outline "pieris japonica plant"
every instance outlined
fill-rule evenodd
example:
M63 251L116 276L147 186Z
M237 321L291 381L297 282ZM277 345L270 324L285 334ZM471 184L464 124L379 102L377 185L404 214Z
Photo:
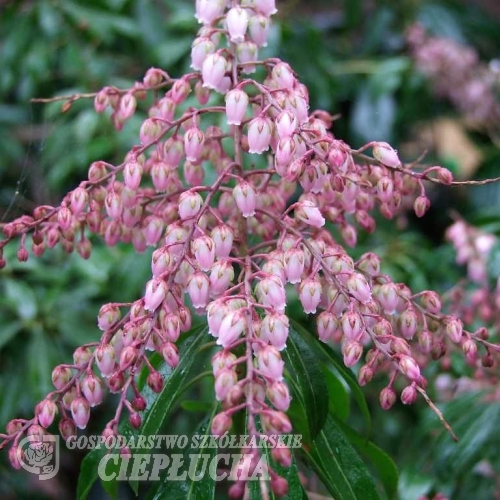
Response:
M275 58L260 59L259 50L266 45L272 17L277 11L273 0L196 0L196 18L201 25L191 49L191 72L175 79L160 68L150 68L132 88L105 87L93 96L96 113L109 113L114 127L120 131L148 95L152 101L134 144L120 165L97 160L89 166L88 176L56 206L44 206L3 225L3 238L0 242L0 267L5 268L4 247L18 244L17 259L22 262L41 255L58 245L87 259L92 255L92 241L101 238L106 245L129 244L140 254L152 247L151 274L140 297L132 303L106 303L97 314L95 342L76 348L72 361L53 368L54 389L36 406L32 419L11 419L0 439L13 467L19 469L23 451L18 443L27 436L34 442L57 430L65 441L87 427L93 408L101 403L106 393L117 394L116 412L102 431L104 437L158 432L180 392L184 374L193 367L197 351L212 349L213 398L217 402L207 429L214 436L239 433L254 437L304 433L303 448L274 447L267 463L268 481L254 484L238 476L229 488L230 498L267 498L303 490L296 463L306 461L335 498L379 498L366 471L360 473L361 462L330 408L321 366L334 365L338 375L360 402L360 386L368 385L376 375L387 381L379 396L381 407L388 411L399 398L406 406L421 399L431 406L448 430L453 433L427 393L426 366L457 350L479 371L494 365L499 347L489 342L486 328L468 329L457 300L449 310L433 290L412 290L382 272L380 258L370 251L355 259L350 254L360 232L376 232L376 215L390 220L411 209L421 218L430 207L425 183L456 184L449 169L404 160L388 142L371 142L356 150L334 134L334 117L327 111L310 109L308 91L288 63ZM473 281L484 282L484 256L491 247L491 239L459 222L448 231ZM313 335L291 319L288 305L295 297L317 326ZM257 447L241 450L251 455L255 467L265 450ZM126 458L134 451L125 445L119 452ZM349 455L348 465L338 462L341 452ZM64 98L66 108L81 95ZM204 328L191 327L201 318ZM202 497L213 496L213 485Z

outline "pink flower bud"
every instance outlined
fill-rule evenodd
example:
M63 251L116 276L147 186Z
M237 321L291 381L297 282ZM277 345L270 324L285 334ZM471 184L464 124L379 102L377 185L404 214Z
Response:
M24 463L24 456L23 449L19 446L13 445L9 450L8 455L11 466L16 470L20 470L21 468L21 462Z
M104 88L97 93L94 99L94 108L97 113L103 113L108 106L109 106L110 102L109 96L106 88Z
M226 291L234 278L234 270L230 262L226 261L219 261L212 266L210 274L210 292L213 297L217 297Z
M288 480L280 476L275 475L275 476L271 478L270 484L272 492L277 496L280 497L286 496L289 490Z
M160 347L160 352L165 361L170 367L174 368L178 365L179 361L179 355L177 347L171 342L165 342Z
M194 70L198 71L202 69L203 63L207 56L214 53L216 48L212 40L208 38L196 38L193 43L191 51L191 66Z
M220 327L223 320L229 310L228 306L221 304L217 301L212 301L207 307L207 321L209 328L209 333L215 337L219 336Z
M284 363L277 349L273 346L264 346L257 354L257 366L261 373L266 377L274 381L281 381L283 378Z
M227 26L229 34L230 41L234 43L239 43L244 41L245 37L245 33L247 29L249 20L246 10L238 6L233 8L232 8L227 12L226 17Z
M463 343L462 348L463 351L466 356L466 357L469 362L475 362L477 358L477 346L474 340L472 339L468 339Z
M162 315L161 325L166 339L171 342L176 342L180 335L180 321L178 315L175 313L168 313ZM163 309L160 313L164 313Z
M184 147L182 141L178 138L171 137L166 140L163 149L163 160L167 166L177 168L183 156L184 152Z
M144 309L147 311L154 312L161 304L165 298L168 290L166 282L158 278L154 278L146 283L146 288L144 298Z
M237 359L235 355L229 351L225 350L218 351L213 357L211 361L214 375L215 377L219 372L221 370L230 367Z
M277 88L286 89L292 89L294 85L296 80L290 67L287 63L279 62L273 68L271 74L272 79L275 83Z
M139 138L142 145L147 145L153 141L157 140L160 136L162 131L162 125L160 121L155 118L148 118L141 125L139 133Z
M215 245L215 252L218 259L224 259L230 256L233 244L233 238L234 238L232 229L228 226L224 225L218 225L212 230L211 235Z
M440 167L437 171L437 177L440 182L445 185L451 185L453 182L453 175L451 171L445 168Z
M203 86L210 89L218 90L223 81L227 68L227 62L221 54L217 53L207 55L203 62L202 69Z
M399 166L401 163L398 156L396 151L386 142L377 142L373 147L373 156L384 165L395 168Z
M146 88L152 88L157 86L161 84L164 78L164 74L160 69L152 67L147 70L143 79L143 82Z
M197 237L192 243L191 248L194 255L201 270L208 271L213 264L215 260L215 245L213 240L208 236L204 236Z
M243 217L247 218L255 214L256 200L256 194L254 189L251 184L245 181L242 181L237 184L233 190L233 196L237 205L243 216Z
M201 105L203 106L207 104L210 98L211 94L211 90L207 88L203 87L203 85L202 81L198 81L195 85L195 94L196 98Z
M289 319L284 313L272 313L267 315L262 319L261 332L261 337L266 340L280 351L286 347L286 343L289 331Z
M205 274L201 272L196 272L188 279L188 292L194 308L196 309L205 307L208 301L209 285L210 285L209 280Z
M72 378L72 373L70 368L59 365L60 366L56 366L52 372L52 381L56 390L60 390L64 388Z
M110 391L112 393L117 394L115 393L120 393L124 386L125 382L125 378L123 372L119 371L114 371L111 375L107 380L107 384Z
M59 226L62 231L66 231L67 230L72 226L73 222L73 215L70 209L64 206L62 206L57 215L57 218Z
M342 351L344 363L349 368L354 366L360 359L363 353L363 349L362 345L358 342L353 340L349 340L342 345Z
M386 203L391 201L393 195L394 187L392 179L388 176L384 176L379 179L376 186L377 190L377 195L382 203Z
M458 319L450 317L445 323L445 332L453 342L458 344L461 342L463 331L463 326L462 322Z
M100 378L93 374L88 374L83 380L81 386L82 392L85 397L88 401L91 407L98 405L102 402L103 398L103 384Z
M414 206L414 211L418 218L423 217L430 207L430 200L425 196L420 196L415 199Z
M47 428L52 424L57 413L57 406L52 400L48 399L44 399L43 401L38 404L36 409L38 421L42 427Z
M164 382L162 375L159 372L155 371L149 374L147 379L147 383L153 392L157 393L157 394L161 392L163 388Z
M130 161L125 164L123 173L124 177L125 185L131 189L135 190L139 187L142 177L143 169L140 163L136 161Z
M266 393L268 398L271 403L277 410L282 411L287 411L290 405L291 398L288 387L283 381L274 381L268 385Z
M90 406L87 400L83 397L76 397L71 403L71 409L72 417L76 425L80 429L85 429L89 420L90 416Z
M255 117L249 124L247 138L248 138L249 152L250 153L260 154L269 149L272 132L271 124L268 118L260 117Z
M138 356L138 352L136 348L131 345L127 345L129 346L124 347L120 354L120 358L119 363L120 370L124 371L131 366L136 362Z
M295 132L296 132L298 124L297 118L294 113L288 110L284 110L277 116L275 120L276 130L280 139L292 137Z
M74 363L77 368L82 368L87 366L90 359L91 359L92 355L90 348L86 347L79 347L74 351L73 356Z
M185 78L181 78L176 80L173 85L169 93L171 98L176 105L180 104L185 101L185 100L191 91L191 86L189 80Z
M119 194L113 191L111 191L106 197L105 202L105 206L107 214L110 218L115 220L120 219L123 211L123 206L121 198Z
M170 169L166 163L162 162L157 162L153 164L150 173L154 188L158 192L166 191L171 181Z
M398 324L401 335L407 340L411 340L415 334L417 330L418 324L418 318L416 313L413 308L410 308L403 312L402 312L398 320Z
M233 89L227 93L225 99L226 105L226 109L227 123L229 124L240 125L243 119L248 106L249 101L249 97L243 90L237 89Z
M223 14L224 10L225 4L224 0L196 0L196 12L195 16L199 23L206 24L211 24L219 17Z
M277 146L276 145L275 162L276 170L280 176L285 176L288 168L293 159L295 154L296 148L294 140L290 137L284 137L279 140Z
M249 40L245 40L247 41L240 42L236 47L237 62L241 65L243 65L241 69L242 73L249 74L255 72L255 66L247 63L255 62L258 58L258 48L256 44Z
M417 399L418 395L416 388L412 385L408 385L410 386L405 387L402 392L401 395L401 400L404 405L409 405L414 404Z
M382 409L387 410L388 410L395 404L397 397L395 390L391 387L385 387L381 392L379 398L379 399Z
M268 434L276 433L278 434L289 433L292 429L290 421L286 414L280 411L267 410L261 414L261 419L262 425Z
M263 47L267 46L267 43L270 26L270 22L267 16L259 14L251 17L249 21L249 32L251 40L259 47Z
M245 313L239 310L234 311L230 311L222 320L219 331L219 335L217 340L217 344L222 346L225 348L230 347L240 336L246 328L246 318Z
M342 315L341 322L342 331L347 340L359 341L363 335L365 331L361 315L354 311L355 310L351 310Z
M221 436L230 430L232 424L232 420L230 416L224 412L216 415L212 421L211 427L211 431L212 435L217 436Z
M401 355L399 361L399 367L404 376L408 378L413 381L418 381L420 377L420 369L416 361L412 357L405 355Z
M223 401L226 397L231 389L236 385L237 381L237 376L236 372L232 369L224 368L219 370L215 378L215 384L214 384L216 399L219 401Z
M433 314L438 314L441 310L441 301L438 294L435 292L430 291L426 291L422 293L421 297L423 308L424 306L425 310Z
M305 258L304 253L301 249L297 248L291 248L285 252L284 257L284 262L286 277L290 283L295 284L301 281L305 266Z
M290 449L285 446L279 446L271 450L271 455L274 461L279 463L282 467L289 467L292 465L293 459Z
M394 283L384 283L379 289L376 297L383 309L386 314L393 314L396 310L399 300L398 289Z
M319 339L323 342L327 342L333 340L335 335L339 328L339 324L334 314L328 311L324 311L319 314L316 321L318 334Z
M358 273L352 273L348 279L346 283L347 288L350 294L354 296L357 300L364 304L370 302L371 298L371 289L366 279L362 274Z
M269 17L274 14L278 12L277 11L275 4L275 0L255 0L255 8L266 17Z
M305 223L314 227L320 228L325 224L325 220L317 206L313 202L308 200L304 200L296 204L295 213L296 218Z
M103 344L105 345L98 346L95 351L95 357L96 363L99 369L104 377L110 376L115 367L115 353L113 347L109 344Z
M184 144L185 152L187 160L191 162L196 163L200 160L203 148L205 142L205 138L203 133L198 127L193 127L188 130L184 135Z
M302 305L306 314L315 313L320 302L321 298L322 291L322 287L321 283L318 279L309 277L305 279L300 283L299 290L299 297Z
M368 365L363 365L360 369L358 373L358 382L360 386L364 386L368 384L373 378L374 373L372 368Z
M279 312L284 312L286 304L286 293L282 282L278 277L270 275L259 282L257 286L257 294L262 304L266 306L270 306L274 308Z
M137 104L136 99L133 94L128 93L128 94L123 95L120 99L118 106L117 113L117 117L121 122L125 121L131 117L134 113L136 109Z
M70 201L70 207L74 216L78 215L82 213L89 200L89 196L86 190L82 187L78 187L73 191L71 192Z
M181 194L179 200L179 205L178 209L180 218L184 220L195 217L200 210L203 203L203 199L199 193L191 191L186 191Z

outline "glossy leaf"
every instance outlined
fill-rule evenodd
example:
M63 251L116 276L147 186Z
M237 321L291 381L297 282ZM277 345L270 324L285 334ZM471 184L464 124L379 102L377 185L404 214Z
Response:
M371 431L371 417L365 397L352 371L344 365L342 360L336 352L326 344L322 342L301 325L295 321L291 320L292 326L307 342L316 352L324 357L335 371L339 374L348 385L350 389L353 398L360 410L364 418L368 435Z
M189 468L189 472L184 480L173 480L168 478L168 473L157 483L151 488L145 500L161 500L167 498L170 500L210 500L214 498L216 482L209 471L209 467L217 453L217 448L206 446L195 448L188 447L184 453L184 467L178 471L182 474ZM211 416L202 423L196 433L200 435L209 435L211 422L217 411L219 405L214 405ZM202 476L196 480L192 480L193 474ZM207 443L209 446L210 439Z
M180 363L174 371L164 364L161 372L166 380L161 394L155 394L146 386L142 392L148 404L147 408L143 415L143 425L138 432L132 431L128 425L123 425L120 431L126 437L138 433L147 436L157 434L182 392L184 384L196 359L196 355L200 347L207 339L205 327L197 327L191 331L189 335L180 346ZM95 449L88 454L82 462L77 489L77 499L82 500L86 498L93 484L98 477L98 472L97 468L104 450L100 449ZM145 376L139 379L144 384Z
M321 368L309 346L293 328L291 328L287 344L287 348L283 351L283 356L287 367L291 368L294 371L292 376L295 382L295 387L298 392L297 396L302 400L306 412L311 439L314 439L323 426L328 412L328 391Z
M366 466L361 459L345 434L332 417L329 416L324 427L316 438L312 446L306 453L307 459L326 487L336 500L378 500L380 497L377 491L376 485Z

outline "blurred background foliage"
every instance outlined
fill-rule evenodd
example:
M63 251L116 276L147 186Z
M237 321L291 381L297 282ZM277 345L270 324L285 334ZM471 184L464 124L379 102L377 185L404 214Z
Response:
M114 131L107 117L95 114L91 99L76 102L63 114L60 103L45 104L31 103L31 98L96 91L105 85L130 86L152 66L162 67L175 77L189 70L189 48L197 27L193 14L193 2L186 0L22 0L0 3L0 221L5 222L42 204L55 204L85 176L89 164L97 159L118 163L136 139L144 109L128 122L121 134ZM426 161L450 167L459 179L500 176L500 151L490 136L467 127L450 103L433 97L428 82L414 67L405 43L405 30L417 20L432 33L474 46L486 63L500 54L500 9L497 1L423 0L318 0L314 2L292 0L281 3L266 55L278 56L289 62L310 90L311 107L341 114L332 131L354 147L371 140L390 141L407 161L427 150ZM10 248L9 265L0 276L0 426L15 416L29 416L35 403L50 389L51 367L68 360L74 347L97 338L96 314L102 302L136 299L149 275L150 251L138 256L128 247L107 248L95 240L93 254L88 262L55 249L23 265L15 263L15 248ZM499 403L486 405L470 394L446 404L445 413L463 440L457 447L443 432L423 403L385 413L378 409L376 383L364 389L374 414L374 441L388 451L401 469L400 498L410 500L440 491L454 498L494 498L500 476L497 423L500 417ZM423 220L415 221L411 214L395 223L381 221L375 235L362 237L356 253L373 250L385 258L386 271L396 280L406 281L417 291L432 287L443 292L464 275L455 265L452 248L443 244L443 231L450 222L450 210L500 235L499 187L494 185L478 188L431 189L433 208ZM71 492L80 456L65 456L65 475L58 475L58 484L41 485L22 473L12 474L3 454L0 469L1 498L62 498L61 491ZM189 396L202 402L184 405L197 411L204 408L200 388ZM185 428L185 413L173 417L175 429Z

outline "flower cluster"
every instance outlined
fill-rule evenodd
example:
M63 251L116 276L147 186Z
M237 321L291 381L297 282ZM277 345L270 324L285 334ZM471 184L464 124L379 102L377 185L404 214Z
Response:
M477 53L473 48L458 43L450 39L427 35L421 25L413 25L408 32L408 42L418 69L429 78L432 86L437 95L449 99L471 124L487 129L497 129L500 124L500 102L498 95L500 88L500 69L497 61L492 61L488 66L481 62Z
M258 60L258 49L266 45L271 15L276 12L274 1L196 0L196 17L202 26L192 46L192 72L175 80L158 68L148 70L143 81L126 90L107 87L94 96L97 113L112 108L111 119L118 130L136 111L136 99L153 92L154 102L140 129L139 140L119 166L97 161L89 167L88 177L56 207L44 206L5 225L0 248L19 237L18 260L27 261L29 236L35 256L59 244L69 253L75 249L84 259L91 255L90 233L102 238L108 246L130 242L139 253L152 246L151 276L141 297L131 304L106 303L99 312L97 324L103 335L99 341L76 349L73 363L56 367L53 373L54 390L37 406L34 419L10 421L2 445L11 444L11 464L19 467L19 440L25 433L38 440L60 412L59 430L65 440L87 426L92 407L102 402L105 389L120 395L116 413L103 432L105 436L116 436L123 411L128 413L130 425L139 429L146 403L137 386L137 374L145 367L149 372L147 383L154 392L161 392L164 379L149 361L148 351L157 351L172 369L179 364L178 338L191 329L192 313L206 317L209 331L219 349L212 358L215 397L223 405L211 424L212 433L218 436L230 430L235 412L246 411L248 435L283 434L293 429L287 414L291 392L284 378L282 351L286 349L290 326L287 308L287 292L294 287L305 314L316 314L317 331L320 341L339 344L346 367L362 363L358 377L361 386L367 384L378 371L387 374L390 382L380 395L381 406L387 410L397 401L396 380L403 381L402 402L410 405L427 387L421 369L429 360L443 357L449 345L460 345L468 359L476 359L480 334L465 331L460 320L443 312L439 295L431 291L415 293L381 272L379 256L368 252L355 261L345 249L356 245L358 231L375 231L375 211L389 219L412 206L419 218L429 209L424 180L450 185L454 178L445 168L404 163L390 144L375 141L355 150L332 133L333 116L324 111L310 111L308 92L288 64L276 59ZM287 482L271 470L271 490L278 495L286 494ZM293 463L290 449L273 449L273 458L284 467ZM241 479L231 487L232 498L242 497L247 484ZM208 171L215 173L215 182L206 181ZM7 265L0 252L1 267Z

